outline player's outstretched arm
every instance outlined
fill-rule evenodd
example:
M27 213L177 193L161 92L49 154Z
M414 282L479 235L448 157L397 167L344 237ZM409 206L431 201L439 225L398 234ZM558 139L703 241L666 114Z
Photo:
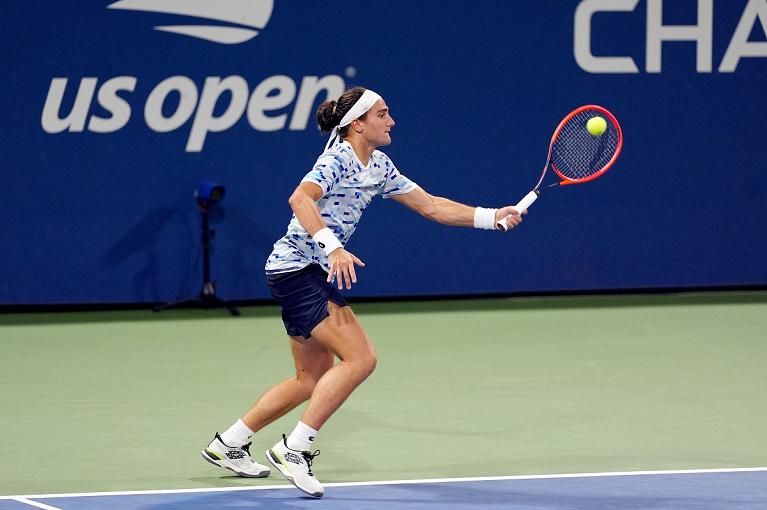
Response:
M395 195L391 198L430 220L447 225L495 229L496 222L503 218L507 218L507 223L511 226L516 226L522 221L521 214L512 206L508 206L494 210L494 217L492 210L465 205L442 197L433 196L419 187L409 192ZM482 217L488 215L486 219Z

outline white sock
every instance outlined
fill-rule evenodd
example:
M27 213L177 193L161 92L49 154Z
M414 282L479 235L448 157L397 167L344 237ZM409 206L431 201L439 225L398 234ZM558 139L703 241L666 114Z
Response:
M310 449L318 434L318 431L312 428L304 423L299 421L292 433L287 438L287 447L299 451L305 451Z
M235 448L243 446L247 443L254 432L240 419L223 433L220 436L223 443L228 446Z

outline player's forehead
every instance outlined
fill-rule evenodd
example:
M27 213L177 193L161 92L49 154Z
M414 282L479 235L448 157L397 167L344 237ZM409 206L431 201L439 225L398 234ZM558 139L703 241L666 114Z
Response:
M383 98L379 98L373 105L370 109L369 111L374 114L377 114L381 112L386 112L389 110L388 106Z

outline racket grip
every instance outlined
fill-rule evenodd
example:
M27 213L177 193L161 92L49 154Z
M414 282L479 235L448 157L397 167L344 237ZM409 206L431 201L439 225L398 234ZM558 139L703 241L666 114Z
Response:
M535 190L530 192L521 200L513 207L521 214L524 211L528 209L530 205L534 203L538 197L539 192ZM496 225L502 231L506 232L509 228L505 218L500 219Z

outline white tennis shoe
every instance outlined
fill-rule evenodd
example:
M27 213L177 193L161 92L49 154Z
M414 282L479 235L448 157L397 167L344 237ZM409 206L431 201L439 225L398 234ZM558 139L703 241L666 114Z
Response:
M323 496L324 492L324 488L314 475L311 469L313 459L321 453L318 449L314 452L293 450L287 447L286 438L283 434L283 439L276 444L273 448L264 452L267 458L294 486L313 497L319 498Z
M229 469L241 477L245 477L260 478L269 476L271 471L267 466L256 463L252 459L249 450L251 443L246 444L241 447L230 447L222 442L220 434L216 433L215 437L208 446L201 453L203 459L217 466Z

